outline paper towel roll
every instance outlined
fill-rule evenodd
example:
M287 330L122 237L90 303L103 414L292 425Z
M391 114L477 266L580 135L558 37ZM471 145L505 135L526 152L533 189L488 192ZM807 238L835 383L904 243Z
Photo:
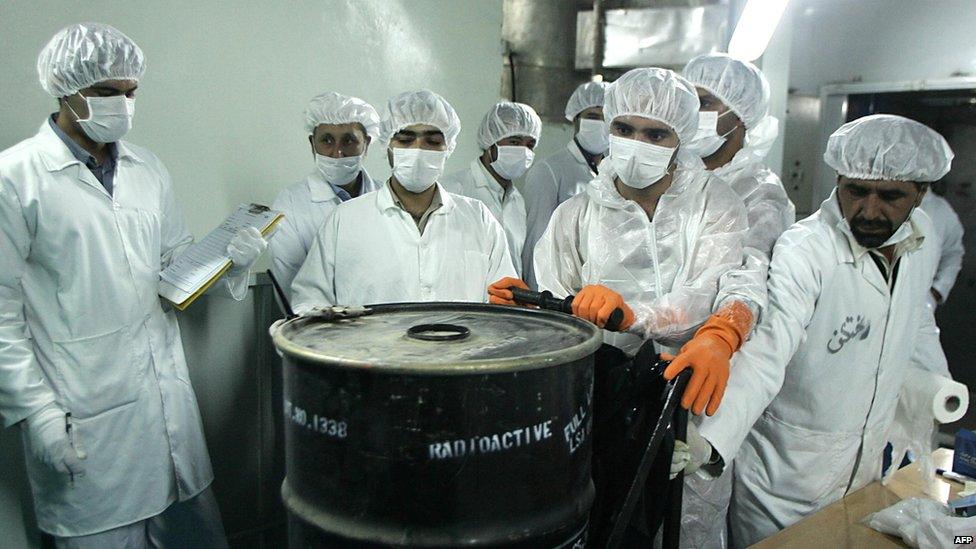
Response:
M960 420L966 413L969 403L969 391L965 385L946 378L932 372L910 369L904 385L901 397L907 409L929 417L933 417L938 423L949 423Z

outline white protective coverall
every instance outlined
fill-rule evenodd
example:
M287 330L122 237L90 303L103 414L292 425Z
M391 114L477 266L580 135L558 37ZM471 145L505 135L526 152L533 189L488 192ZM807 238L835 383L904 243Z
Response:
M268 243L272 256L272 270L286 294L290 295L292 282L303 263L322 224L334 208L342 201L317 168L303 180L282 190L274 202L273 209L283 211L284 217ZM362 173L362 186L360 194L365 194L377 190L378 186L364 169Z
M512 184L506 191L499 185L485 167L479 157L472 161L467 169L448 175L440 182L443 188L452 193L479 200L487 207L494 217L501 225L506 235L511 259L517 272L522 272L522 252L526 237L526 211L525 202L519 190Z
M934 229L934 237L939 244L940 252L938 265L932 287L940 293L944 302L948 296L962 267L963 257L965 252L963 244L964 230L959 218L946 199L936 194L930 188L922 200L920 208L928 214L933 223ZM930 302L935 306L934 297L930 293Z
M725 274L726 279L737 279L740 284L750 285L764 292L772 250L777 239L795 220L795 208L786 193L779 178L765 165L764 159L778 132L775 118L767 117L762 124L747 131L746 146L738 152L728 164L711 171L729 185L743 201L747 212L749 227L744 243L744 261L740 268ZM710 548L722 548L727 546L726 518L732 493L732 475L729 469L718 479L706 480L696 475L687 475L685 496L683 502L681 547Z
M733 371L722 406L714 416L704 419L699 430L729 465L735 457L735 484L731 515L733 541L738 547L754 543L880 477L883 448L905 374L915 355L937 357L945 364L932 315L924 303L935 267L937 251L929 235L932 227L926 214L917 209L896 235L899 264L893 291L867 251L856 243L837 205L836 190L822 205L820 211L787 230L775 247L768 284L770 302L763 321L733 360Z
M487 302L487 285L500 278L516 276L510 257L504 231L485 205L479 201L450 193L438 187L443 205L432 213L422 235L411 215L396 204L388 183L378 191L361 196L337 206L323 225L292 287L295 312L325 305L361 305L392 302L455 301Z
M742 243L748 228L745 211L741 201L724 182L706 172L678 169L669 188L661 198L652 221L638 203L622 198L613 183L614 174L608 161L603 172L587 186L586 192L572 198L557 208L549 227L536 247L535 260L540 290L548 290L560 297L577 293L584 285L601 284L621 294L635 314L635 322L628 333L605 332L605 340L631 354L635 353L645 339L654 339L660 351L674 353L693 336L698 327L727 299L742 299L763 304L764 297L738 285L731 288L720 287L719 280L726 271L742 264Z
M4 426L14 425L52 402L74 416L74 437L86 449L85 474L70 480L25 452L39 528L56 536L67 537L98 533L163 513L172 502L188 500L208 487L213 478L195 395L191 386L175 313L158 298L159 273L193 241L174 196L168 171L152 152L123 141L117 141L119 159L111 196L83 164L77 160L45 121L36 135L0 153L0 412ZM218 287L242 300L248 280L246 271L232 281L225 276Z

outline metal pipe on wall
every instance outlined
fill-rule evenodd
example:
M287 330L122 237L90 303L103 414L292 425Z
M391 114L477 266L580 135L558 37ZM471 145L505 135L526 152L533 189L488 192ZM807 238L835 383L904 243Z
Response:
M591 73L593 77L602 76L603 61L605 48L605 23L606 16L604 0L593 0L594 19L594 34L593 57Z

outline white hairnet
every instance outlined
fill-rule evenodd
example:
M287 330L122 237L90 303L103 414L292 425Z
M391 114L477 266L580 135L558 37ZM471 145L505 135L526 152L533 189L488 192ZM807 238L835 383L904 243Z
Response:
M373 106L358 98L344 95L334 92L326 92L311 99L305 111L305 127L309 135L313 134L316 127L321 124L337 125L341 124L358 123L362 125L367 135L372 138L377 139L379 135L379 115Z
M899 116L883 114L877 114L860 118L843 125L830 136L824 156L825 162L842 176L856 179L931 182L938 180L949 171L954 154L945 139L938 133L921 123Z
M683 78L670 70L659 68L637 68L629 71L609 86L605 97L604 118L609 123L618 117L633 115L660 121L674 129L681 143L688 143L695 137L698 127L698 113L700 106L697 94L692 85Z
M37 70L41 85L46 92L57 98L73 95L82 89L107 80L139 80L145 72L145 58L139 46L120 31L108 25L97 23L83 23L70 26L58 32L40 52L37 62Z
M682 75L695 86L705 89L729 107L742 121L749 130L764 120L767 113L770 94L768 81L760 70L751 63L735 59L723 53L712 53L695 57L685 66Z
M401 93L389 99L384 117L381 124L380 135L383 148L387 147L393 136L405 127L419 124L436 126L444 135L448 153L453 152L461 129L459 118L451 105L441 96L428 90L420 90Z
M492 106L483 119L479 128L477 138L479 147L483 150L487 149L498 141L507 137L516 136L529 136L538 141L540 137L542 124L541 120L533 108L525 104L506 101L501 101Z
M577 87L566 104L565 115L566 119L572 122L579 113L591 107L603 107L605 98L605 94L608 84L604 82L587 82Z

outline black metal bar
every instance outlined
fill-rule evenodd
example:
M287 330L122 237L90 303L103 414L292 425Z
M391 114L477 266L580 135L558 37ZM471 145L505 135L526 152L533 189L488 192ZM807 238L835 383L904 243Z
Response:
M661 414L643 453L635 476L620 511L615 518L612 530L607 542L606 548L614 549L620 546L648 476L649 471L656 457L664 437L674 421L674 415L691 374L691 370L685 370L669 383L666 390L666 399ZM680 501L678 512L680 521Z
M513 294L513 299L517 302L531 305L535 305L543 309L557 311L569 314L572 314L572 306L575 296L570 295L565 298L555 298L550 291L537 292L513 286L509 288ZM624 317L623 309L615 308L612 312L603 328L612 331L616 331L620 326Z
M270 279L274 288L279 307L285 315L288 320L297 317L292 308L288 299L276 278L270 269L266 271L266 272Z

